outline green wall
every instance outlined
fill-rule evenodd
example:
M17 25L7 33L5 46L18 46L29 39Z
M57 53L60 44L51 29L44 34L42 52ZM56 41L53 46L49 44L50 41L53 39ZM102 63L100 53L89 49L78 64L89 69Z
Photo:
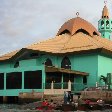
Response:
M45 70L44 65L40 66L31 66L27 67L29 66L25 67L11 68L0 69L0 73L4 73L4 90L0 90L0 96L18 96L20 92L30 92L33 90L31 89L24 89L24 71L31 71L42 70L42 89L32 89L39 92L42 92L43 90L44 85L43 85L45 82ZM9 89L6 89L6 74L11 72L22 72L22 89L11 89L13 90Z
M74 70L78 71L85 72L89 73L89 76L87 76L88 83L87 81L88 86L95 86L96 82L99 82L100 84L99 79L100 75L102 75L106 76L107 73L112 73L112 68L111 70L112 64L112 59L108 57L100 55L93 53L89 54L85 54L77 55L76 54L66 55L61 56L51 55L48 54L40 56L34 59L20 60L19 62L20 66L16 68L13 66L15 62L14 61L9 63L10 62L1 62L0 65L0 73L4 73L4 77L6 78L6 73L15 72L22 72L22 77L23 79L24 77L24 71L29 71L42 70L42 80L44 84L45 83L45 77L46 79L45 72L44 64L47 58L51 59L52 61L53 66L58 67L60 68L61 66L62 59L66 56L70 59L71 63L71 69ZM6 87L5 88L4 90L0 90L0 96L8 96L13 95L11 96L16 96L20 93L18 92L31 92L31 89L23 89L24 85L22 85L22 89L12 90L6 90ZM74 79L74 83L79 83L81 84L76 87L78 88L82 87L80 86L83 86L83 77L81 76L76 76ZM35 91L43 91L43 89L39 89ZM23 82L25 81L22 79L22 83ZM44 85L43 83L42 87L44 87ZM5 81L4 84L6 86Z
M72 58L72 68L73 70L77 70L82 72L86 72L90 74L89 75L87 78L88 80L87 84L92 85L90 84L94 85L95 84L97 80L98 68L98 55L96 54L92 54L88 55L82 55L72 56L71 60Z
M100 80L100 76L103 75L103 76L107 76L107 73L112 73L112 58L100 55L98 55L98 79L101 84L103 82L101 81Z

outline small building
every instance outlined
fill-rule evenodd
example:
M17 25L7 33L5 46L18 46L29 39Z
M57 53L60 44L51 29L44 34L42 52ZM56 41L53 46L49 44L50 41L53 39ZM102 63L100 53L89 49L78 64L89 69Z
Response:
M112 19L109 18L109 14L106 5L105 5L102 12L102 16L98 23L98 27L99 33L97 30L92 24L85 20L79 17L77 12L77 17L69 20L62 25L57 34L55 37L38 43L35 43L27 47L4 55L0 57L0 96L17 96L22 92L32 92L32 90L36 92L43 92L47 89L51 89L51 85L53 82L55 90L56 89L66 89L68 85L67 84L70 80L71 84L71 89L72 91L76 91L84 89L86 87L91 87L95 86L97 81L99 85L104 83L100 80L100 76L102 75L106 76L107 73L112 73L112 43L110 35L112 31Z

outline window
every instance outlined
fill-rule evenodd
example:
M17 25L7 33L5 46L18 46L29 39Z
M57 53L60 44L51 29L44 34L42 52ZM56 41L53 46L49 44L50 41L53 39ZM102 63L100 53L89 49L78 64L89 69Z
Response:
M51 59L48 58L45 62L45 65L48 66L52 66L52 62Z
M0 73L0 90L4 89L4 73Z
M70 34L71 33L67 30L65 30L58 35L61 35L66 33Z
M101 29L104 29L104 21L102 19L101 24Z
M29 55L32 57L38 57L40 55L37 53L33 53Z
M25 71L24 74L24 88L27 89L41 89L42 87L42 71L40 70L36 71Z
M61 63L61 68L71 69L71 63L68 57L64 57Z
M90 35L87 31L83 29L80 29L78 30L74 33L78 33L81 32L87 35Z
M87 77L85 75L83 78L83 84L87 84Z
M22 87L22 73L20 72L14 72L10 73L7 73L6 76L6 89L21 89Z
M17 62L14 64L14 68L20 67L19 66L19 62Z
M106 24L106 28L109 29L109 21L107 19Z
M98 37L98 35L94 30L93 35L97 35Z

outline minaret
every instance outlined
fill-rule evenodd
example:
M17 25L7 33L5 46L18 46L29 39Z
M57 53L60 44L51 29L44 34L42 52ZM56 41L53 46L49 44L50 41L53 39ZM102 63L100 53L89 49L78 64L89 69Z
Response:
M105 5L102 12L102 16L100 20L98 22L98 29L101 34L102 37L107 39L112 40L110 37L112 30L112 19L109 18L109 14L108 9L106 5L106 1L105 3L104 1Z

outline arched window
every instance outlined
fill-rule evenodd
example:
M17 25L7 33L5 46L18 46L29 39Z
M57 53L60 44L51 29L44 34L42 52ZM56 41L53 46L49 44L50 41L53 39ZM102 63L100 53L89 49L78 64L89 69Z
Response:
M80 29L78 30L74 33L77 33L81 32L87 35L90 35L88 31L87 33L87 31L83 29Z
M104 21L102 19L101 24L101 28L104 29Z
M46 58L45 65L48 66L52 66L52 61L48 58L47 60Z
M110 29L109 28L109 21L107 19L106 24L106 28Z
M19 62L17 62L14 64L14 68L20 67L19 66Z
M66 29L67 30L62 31L59 35L66 34L64 33L70 34L70 31Z
M83 84L87 84L87 77L85 75L83 78Z
M94 30L93 35L97 35L98 37L98 35Z
M61 68L71 69L71 63L68 57L64 57L61 63Z

